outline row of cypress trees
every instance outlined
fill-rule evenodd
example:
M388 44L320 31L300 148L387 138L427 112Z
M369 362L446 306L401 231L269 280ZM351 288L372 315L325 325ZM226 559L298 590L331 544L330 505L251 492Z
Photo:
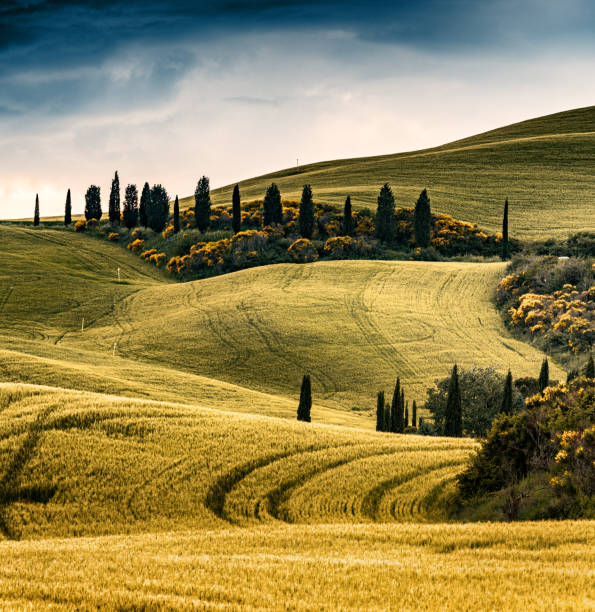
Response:
M396 433L403 433L409 425L409 403L405 401L405 394L399 378L397 378L392 398L391 404L385 403L385 396L384 391L379 391L377 395L376 426L376 431ZM411 426L417 428L417 406L415 401L413 401L412 410Z

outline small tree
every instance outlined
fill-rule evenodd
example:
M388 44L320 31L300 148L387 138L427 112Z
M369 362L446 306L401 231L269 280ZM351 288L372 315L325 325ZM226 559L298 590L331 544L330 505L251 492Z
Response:
M40 221L39 202L39 198L37 193L36 196L34 211L34 217L33 222L34 226L39 226Z
M173 221L173 228L174 234L178 233L180 230L179 204L178 196L177 194L175 200L174 204Z
M409 422L409 412L408 401L405 406L404 413L404 426L405 430L408 426Z
M545 357L542 362L542 363L538 380L539 388L539 392L542 393L545 388L549 386L549 364L548 359L549 358Z
M85 197L85 209L84 213L87 221L94 219L98 221L101 219L102 213L101 206L100 189L101 188L95 185L91 185L87 190Z
M202 176L198 182L195 191L195 216L197 227L201 232L205 232L210 226L211 205L209 179L205 176Z
M430 205L430 199L425 188L421 193L416 203L414 213L414 234L416 246L423 248L429 247L431 243L431 235L432 219Z
M300 398L297 414L297 419L301 421L311 422L311 408L312 404L310 375L304 375L303 378L301 387Z
M241 201L240 196L239 185L236 184L233 191L232 200L232 228L234 233L238 233L241 229Z
M148 225L153 231L158 232L163 231L169 217L169 197L165 189L162 185L158 184L153 186L150 193L149 204L147 211L147 219Z
M457 365L455 364L452 370L448 391L445 419L445 426L444 435L454 437L462 437L462 409L458 373Z
M70 225L72 221L71 210L71 193L69 188L67 191L65 206L64 223L65 226Z
M120 190L118 173L116 170L114 178L112 182L109 200L109 207L108 212L109 216L109 220L112 225L119 225L120 221Z
M148 225L147 209L149 208L150 204L150 188L148 182L145 182L141 195L139 209L139 224L146 228Z
M123 217L124 225L130 230L136 226L138 222L139 211L138 196L138 191L136 185L130 183L125 189L125 193L123 211Z
M300 204L299 213L299 233L304 238L311 239L312 237L314 226L314 207L312 194L312 190L309 184L305 184L303 188Z
M412 404L412 416L411 423L412 427L417 428L417 407L415 399Z
M504 388L501 412L507 415L511 415L513 411L513 383L512 374L509 368L506 378Z
M345 236L351 236L354 230L353 223L352 208L350 196L347 196L344 206L343 218L342 223L342 234Z
M376 421L376 431L380 431L380 432L384 431L384 391L379 391L377 395Z
M595 378L595 365L594 361L593 356L591 354L584 368L584 376L587 378Z
M377 201L377 210L375 219L376 231L376 235L382 242L390 242L394 239L395 231L395 205L393 193L389 184L385 183L381 189Z
M502 250L501 257L503 261L509 258L509 247L508 224L508 214L509 206L508 199L505 200L504 208L502 228Z

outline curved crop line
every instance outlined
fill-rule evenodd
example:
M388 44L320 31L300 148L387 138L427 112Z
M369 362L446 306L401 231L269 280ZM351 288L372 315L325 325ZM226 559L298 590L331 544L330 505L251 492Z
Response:
M289 523L295 522L290 519L287 513L283 511L282 505L290 499L293 490L299 486L303 486L306 482L327 471L365 459L378 456L393 454L395 449L391 449L378 452L373 452L353 458L345 458L339 459L323 467L316 468L283 483L268 493L259 505L259 509L266 503L266 512L276 519Z
M449 460L437 464L430 470L424 467L416 468L410 471L387 480L383 481L368 491L368 493L364 496L361 507L362 514L371 520L377 522L378 520L378 509L384 496L392 490L417 478L422 477L426 477L433 472L452 466L458 465L462 462L458 460Z

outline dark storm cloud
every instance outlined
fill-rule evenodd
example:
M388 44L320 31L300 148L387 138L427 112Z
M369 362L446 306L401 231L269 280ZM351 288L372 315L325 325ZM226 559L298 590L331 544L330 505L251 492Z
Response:
M175 85L200 59L190 49L199 45L207 54L209 41L226 39L233 48L235 35L252 36L257 45L259 32L292 31L343 30L365 44L401 45L428 52L465 53L490 47L509 53L519 47L538 47L560 41L592 43L592 33L595 26L595 4L590 0L567 0L563 4L554 0L487 0L483 2L472 0L370 0L366 2L343 0L250 0L208 1L174 0L169 2L68 0L5 0L0 6L0 116L9 117L34 111L59 114L101 102L106 105L148 104L170 94ZM136 65L125 78L115 78L106 66L113 59L123 57ZM356 50L335 49L329 45L328 55L345 55L345 61L357 61ZM285 52L281 43L278 52Z

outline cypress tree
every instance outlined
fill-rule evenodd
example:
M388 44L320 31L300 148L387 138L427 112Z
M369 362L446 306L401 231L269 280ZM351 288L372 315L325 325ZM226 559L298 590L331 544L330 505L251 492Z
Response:
M376 421L376 431L380 431L380 432L384 431L384 391L379 391L377 395Z
M301 387L300 398L297 415L298 420L307 422L311 422L311 405L312 405L310 376L304 374Z
M402 421L400 411L400 402L401 394L400 379L398 376L395 386L392 399L391 406L391 426L390 431L394 433L398 433L402 431Z
M401 424L400 433L403 433L404 429L406 425L405 418L405 401L404 390L402 387L401 391L400 410L400 416Z
M141 195L139 209L139 222L143 227L147 228L148 224L147 210L149 206L150 198L150 188L148 182L145 182Z
M384 413L384 431L387 432L392 432L392 427L391 406L387 403L385 404Z
M130 230L136 226L138 222L139 211L138 200L138 191L136 185L130 183L125 189L125 193L123 211L123 217L124 225Z
M263 205L263 227L269 226L274 223L282 223L282 212L281 195L278 187L274 182L266 189Z
M587 378L595 378L595 365L592 353L587 362L584 369L584 376Z
M311 239L313 234L314 226L314 207L311 188L309 184L305 184L303 188L300 204L299 213L299 233L304 238Z
M412 422L411 420L412 427L417 428L417 407L416 402L414 399L412 406Z
M65 205L64 224L65 226L70 225L72 221L71 212L71 193L69 188L67 191L67 193Z
M408 400L405 406L404 417L404 428L407 428L409 423L409 415Z
M394 216L395 210L395 206L394 197L389 183L385 183L381 189L377 201L377 210L375 219L376 229L376 235L382 242L390 242L394 239L395 231L395 220Z
M174 204L173 221L173 228L174 234L178 233L180 230L179 204L178 196L177 194L175 200Z
M39 226L40 221L39 202L39 198L37 193L36 196L34 211L34 217L33 222L34 226Z
M109 220L112 225L119 225L120 221L120 189L118 173L116 170L114 178L112 181L111 189L109 199L109 205L108 212Z
M100 187L92 184L87 190L85 197L85 209L84 213L87 221L94 219L97 221L101 220L102 214L100 192Z
M510 368L506 377L504 388L502 405L501 412L507 415L512 415L513 399L513 381L512 376Z
M344 206L343 218L342 227L342 232L344 236L351 236L354 230L353 225L352 208L350 196L347 196Z
M164 229L169 217L169 197L165 189L162 185L158 184L153 186L150 192L149 205L146 210L148 226L155 232L160 232Z
M204 233L210 226L211 205L209 179L205 176L202 176L198 182L195 191L195 214L196 224L199 230Z
M549 358L545 357L542 363L539 376L538 383L540 394L549 384L549 364L548 359Z
M462 411L458 371L456 363L453 368L448 390L447 401L445 416L445 428L444 435L454 437L462 437Z
M233 191L232 200L232 228L234 233L238 233L241 229L241 203L240 196L239 185L236 184Z
M503 261L509 258L509 247L508 224L508 214L509 206L508 199L505 200L504 208L502 228L502 250L501 257Z
M429 247L431 243L431 235L432 219L430 205L430 201L426 188L421 193L416 203L414 213L414 234L416 246L423 248Z

